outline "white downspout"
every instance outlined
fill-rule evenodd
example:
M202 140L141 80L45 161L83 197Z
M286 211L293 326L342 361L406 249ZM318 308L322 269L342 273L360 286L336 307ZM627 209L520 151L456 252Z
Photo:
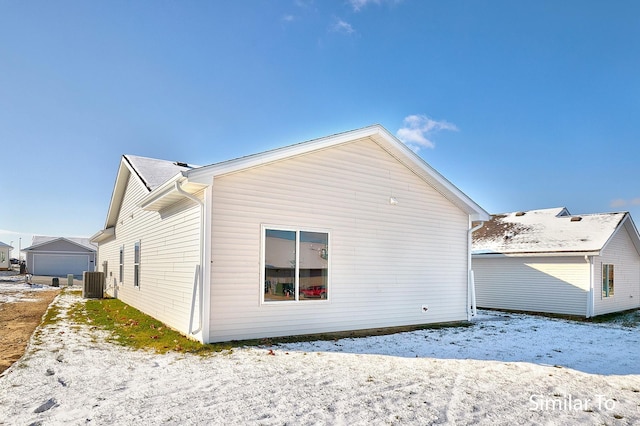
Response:
M201 340L203 343L205 339L204 326L204 321L203 310L204 306L203 291L204 284L203 279L204 275L203 271L204 267L204 226L205 216L204 212L205 208L205 203L201 200L193 195L185 191L181 188L180 183L176 181L174 185L177 192L198 204L200 208L200 221L199 244L199 263L196 270L197 278L200 284L199 289L199 294L198 294L200 302L199 313L199 326L196 331L201 333ZM189 329L189 333L193 335L192 325L190 320ZM195 288L194 290L194 296L195 294Z
M589 275L590 276L589 283L589 291L587 297L586 318L594 317L594 308L595 292L594 285L595 287L594 281L595 277L594 276L594 267L593 256L585 255L585 260L589 265L589 270L590 268Z
M467 308L467 320L470 321L477 314L476 303L475 283L473 271L472 266L472 233L484 226L484 222L480 222L480 224L472 228L472 221L469 217L468 242L468 275Z

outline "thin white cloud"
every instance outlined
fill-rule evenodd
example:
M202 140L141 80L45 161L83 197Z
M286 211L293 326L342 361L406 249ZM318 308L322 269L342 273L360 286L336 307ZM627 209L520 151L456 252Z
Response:
M333 32L345 34L349 35L355 33L355 31L353 27L347 22L341 19L337 18L335 22L331 27L331 31Z
M610 207L613 208L618 208L625 207L629 205L636 206L640 205L640 197L636 197L638 198L628 199L630 200L620 198L614 199L610 202Z
M431 138L433 134L441 130L458 131L458 128L453 124L443 120L440 121L432 119L425 115L411 115L404 118L402 127L396 132L396 136L416 153L422 148L434 148L435 144Z
M293 15L285 15L282 17L282 21L287 22L291 22L295 20L295 16Z
M5 234L16 235L20 235L23 233L9 230L0 229L0 233Z
M380 0L349 0L348 3L350 4L354 11L358 12L368 4L374 3L375 4L380 4Z
M383 3L396 4L401 2L403 0L348 0L347 2L352 8L356 12L360 11L368 5L371 4L379 5Z

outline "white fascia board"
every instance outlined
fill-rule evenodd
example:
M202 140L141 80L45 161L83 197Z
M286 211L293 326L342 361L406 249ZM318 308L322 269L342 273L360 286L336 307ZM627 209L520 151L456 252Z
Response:
M144 209L151 205L155 202L161 199L174 192L177 192L175 188L175 182L184 180L182 173L177 173L174 177L170 179L143 198L138 204L138 207Z
M472 253L472 257L475 259L488 258L511 258L534 257L573 257L596 256L600 255L600 251L584 251L582 252L543 252L535 253L537 252L519 253Z
M159 187L151 192L139 202L137 206L142 209L150 211L158 211L175 203L185 198L184 194L176 189L176 183L180 183L183 191L192 194L194 194L200 191L208 185L203 184L193 183L185 178L185 172L184 171L177 174Z
M637 229L631 217L630 213L626 212L623 218L609 237L602 248L603 251L623 227L627 232L638 254L640 255L640 237L638 233Z
M364 128L308 141L264 152L195 169L185 172L190 182L199 183L209 185L214 177L248 169L284 159L291 158L344 143L372 136L380 132L381 126L375 125Z
M127 180L131 172L125 164L124 159L122 159L119 166L109 206L105 225L105 229L115 224L120 205L125 192Z
M90 241L98 244L107 240L114 237L115 235L115 227L110 227L100 231L90 237Z

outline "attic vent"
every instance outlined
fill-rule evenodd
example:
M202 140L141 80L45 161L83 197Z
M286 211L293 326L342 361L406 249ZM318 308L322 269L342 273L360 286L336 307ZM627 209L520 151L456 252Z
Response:
M174 164L181 167L188 167L188 164L183 162L175 162Z
M578 222L582 220L582 217L578 216L575 216L571 217L570 221L573 222Z
M516 211L515 216L523 216L527 213L526 212L520 211L518 212L517 213Z

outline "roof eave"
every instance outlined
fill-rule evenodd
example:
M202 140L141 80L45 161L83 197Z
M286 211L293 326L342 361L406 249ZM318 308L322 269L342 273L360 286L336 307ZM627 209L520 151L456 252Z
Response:
M488 221L491 215L471 199L382 126L377 124L371 126L276 149L270 151L195 169L184 172L189 182L210 185L215 177L240 171L305 154L361 139L369 138L375 142L391 155L411 170L418 176L433 187L456 206L469 215L472 221Z
M600 255L600 250L586 250L584 251L556 251L534 252L504 252L476 253L472 252L472 257L477 258L493 258L516 257L557 257L596 256Z
M115 237L115 227L109 227L98 232L90 237L90 241L95 243L98 244L105 242Z
M138 203L138 207L144 210L151 211L159 211L186 198L176 187L176 184L180 184L182 190L190 194L195 194L203 189L208 185L190 181L185 176L185 172L181 172L151 192Z

